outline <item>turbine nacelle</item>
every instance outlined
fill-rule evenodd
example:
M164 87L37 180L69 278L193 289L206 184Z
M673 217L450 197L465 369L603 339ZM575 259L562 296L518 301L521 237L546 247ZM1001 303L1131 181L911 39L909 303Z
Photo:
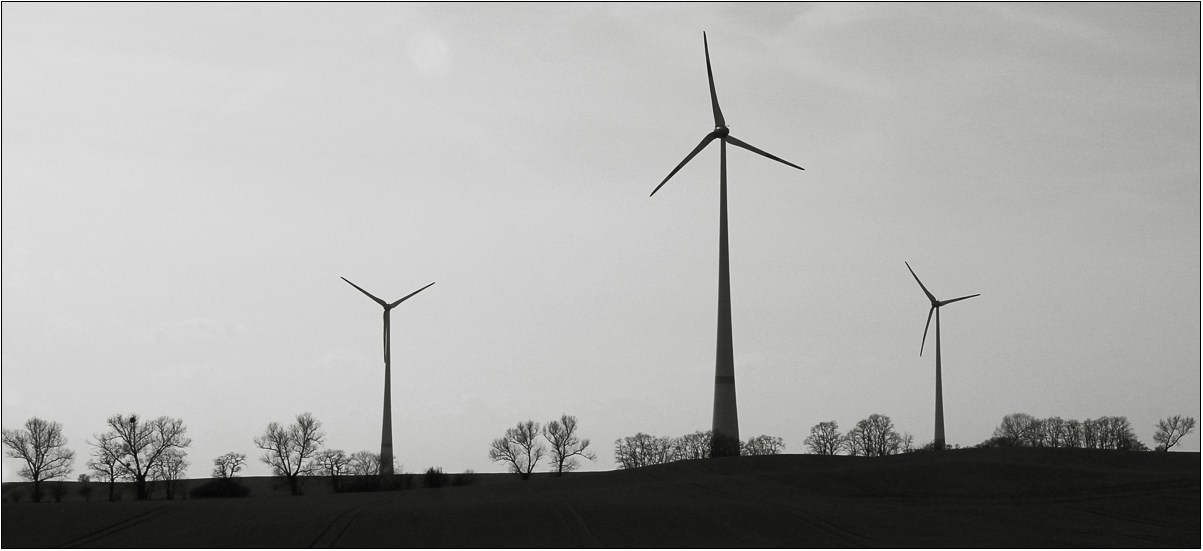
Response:
M911 273L925 294L929 299L931 304L921 344L921 348L920 355L922 356L926 338L933 314L938 315L938 309L942 306L981 295L977 294L960 297L943 301L939 301L923 284L908 263L904 262Z
M394 302L389 303L373 295L344 277L339 277L370 298L384 308L386 312L397 306L401 303L429 287L435 283L433 282Z
M754 147L730 135L730 129L726 123L720 108L715 88L708 51L708 45L704 32L704 44L706 59L707 73L714 120L714 129L704 137L701 141L672 171L653 191L650 195L652 196L675 174L710 143L716 139L744 149L773 160L801 170L805 169Z

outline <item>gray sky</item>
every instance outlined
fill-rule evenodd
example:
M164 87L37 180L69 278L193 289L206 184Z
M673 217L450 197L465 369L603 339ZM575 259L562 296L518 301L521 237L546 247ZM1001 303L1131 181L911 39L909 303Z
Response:
M639 432L673 436L710 428L716 326L718 147L710 146L651 199L647 195L712 127L701 34L708 32L717 93L734 136L807 168L803 173L734 148L728 154L733 322L741 436L776 435L797 454L811 425L833 419L844 429L876 412L925 443L933 437L934 354L917 355L929 304L903 264L906 260L939 298L982 294L942 310L945 409L948 443L978 444L1011 412L1080 419L1123 414L1149 446L1156 420L1176 413L1200 417L1200 4L401 4L3 4L3 420L10 429L34 415L62 422L82 473L90 439L113 413L181 417L193 438L190 477L208 476L212 458L233 450L253 458L247 475L269 474L252 441L269 424L309 410L324 423L329 448L379 451L382 382L380 308L338 278L343 275L388 301L438 282L392 312L395 452L406 470L501 472L487 457L488 443L517 422L573 414L601 457L586 470L614 469L613 441ZM4 459L4 480L14 479L16 460ZM1181 448L1200 450L1195 434Z

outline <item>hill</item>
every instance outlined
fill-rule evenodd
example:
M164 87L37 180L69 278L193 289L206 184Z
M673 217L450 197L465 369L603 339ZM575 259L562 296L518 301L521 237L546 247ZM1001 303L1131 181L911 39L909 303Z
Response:
M786 455L687 461L639 469L538 478L523 483L512 475L479 475L488 484L375 493L318 493L297 497L273 494L248 498L134 502L3 503L3 547L97 546L104 547L900 547L1200 547L1200 454L1016 448L959 450L875 458Z

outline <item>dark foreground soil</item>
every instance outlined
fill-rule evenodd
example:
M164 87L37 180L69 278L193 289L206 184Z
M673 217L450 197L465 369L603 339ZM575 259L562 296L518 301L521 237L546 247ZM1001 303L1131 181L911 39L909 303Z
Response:
M253 493L251 498L3 504L2 547L758 547L1200 547L1200 454L1048 449L973 449L872 458L789 455L690 461L632 470L538 478L524 482L489 474L477 485L387 492L330 494L313 491L301 497Z

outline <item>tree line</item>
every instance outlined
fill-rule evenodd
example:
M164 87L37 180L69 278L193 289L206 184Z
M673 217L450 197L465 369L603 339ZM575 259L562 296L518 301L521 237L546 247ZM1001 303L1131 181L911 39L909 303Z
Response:
M642 433L615 440L615 460L620 469L628 469L692 459L711 458L712 431L698 431L679 437L658 437ZM761 434L739 442L740 455L775 455L783 452L785 448L783 438Z
M113 415L106 420L107 429L86 442L93 449L85 465L91 472L79 475L80 482L100 481L108 484L108 500L114 500L117 482L133 482L137 499L149 499L157 482L163 485L167 498L173 500L189 466L186 449L193 443L182 420L163 416L148 420L132 415ZM293 495L300 495L305 476L328 476L336 493L345 477L380 477L380 456L367 450L349 454L339 449L323 449L325 435L320 422L306 411L286 426L273 421L254 442L263 452L259 459L286 481ZM1022 413L1006 415L991 437L977 447L1045 447L1145 451L1150 449L1135 436L1130 422L1124 417L1102 417L1080 421L1055 417L1041 419ZM579 459L597 460L589 439L580 437L576 417L565 414L543 425L533 421L521 422L490 443L489 457L527 480L540 461L549 456L549 471L561 475L579 468ZM70 476L76 454L68 448L61 424L32 417L19 429L2 429L2 440L7 456L24 462L17 474L32 483L32 500L42 499L42 483ZM842 435L835 420L814 425L803 443L810 453L823 455L884 456L930 448L930 444L916 448L911 434L896 432L889 416L873 414ZM615 460L621 470L711 456L711 431L699 431L679 437L657 437L642 433L615 440ZM232 451L213 460L212 485L203 491L213 495L238 495L237 486L230 481L246 466L247 455ZM1153 439L1156 451L1168 451L1197 426L1195 418L1177 415L1158 421ZM769 455L782 453L786 447L780 437L761 435L740 442L740 455ZM441 469L432 468L425 473L425 486L436 487L446 482ZM470 470L451 483L466 483L472 478ZM79 491L87 499L92 487L84 484Z
M108 501L117 500L117 482L133 482L136 499L148 500L160 484L168 499L174 499L181 491L178 482L184 479L190 465L186 449L193 443L182 420L163 416L148 420L135 415L113 415L106 420L107 431L96 434L86 442L92 449L86 463L87 472L79 475L78 481L88 483L95 481L108 484ZM377 476L380 471L380 455L367 450L349 454L339 449L323 449L325 434L319 421L306 411L287 426L272 421L262 435L253 438L254 444L263 451L259 460L270 467L274 475L283 477L294 496L301 493L305 476L329 476L336 492L343 476ZM75 452L69 449L60 423L32 417L19 429L3 429L3 442L8 457L24 461L18 475L32 483L32 499L37 502L43 498L43 482L65 478L73 472ZM213 460L212 483L193 489L193 494L202 497L246 495L247 491L233 482L235 475L246 467L247 455L231 451ZM90 501L92 486L85 484L79 490L81 495Z
M1040 447L1148 451L1148 447L1137 438L1129 421L1123 416L1106 416L1082 421L1053 417L1041 419L1022 413L1006 415L991 437L980 445L986 447ZM1180 439L1194 429L1196 422L1194 418L1176 415L1159 421L1153 438L1158 451L1166 451L1176 445Z

